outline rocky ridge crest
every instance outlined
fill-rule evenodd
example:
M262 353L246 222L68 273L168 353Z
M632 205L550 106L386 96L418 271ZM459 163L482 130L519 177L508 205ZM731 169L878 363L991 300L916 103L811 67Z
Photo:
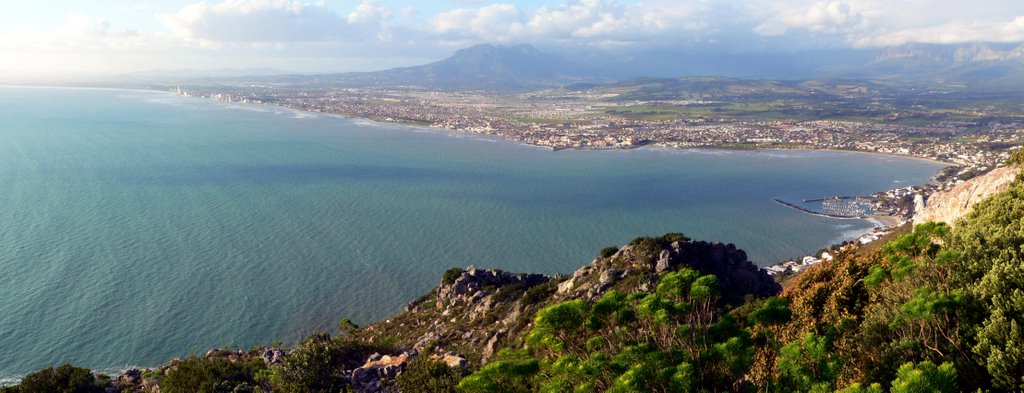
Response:
M694 241L677 233L655 238L639 238L619 249L610 248L606 255L598 257L569 276L558 275L516 274L495 270L470 268L450 270L437 288L418 300L409 304L405 311L394 317L361 329L358 335L367 340L393 339L402 347L435 354L459 353L475 364L486 363L500 348L521 346L521 337L531 328L535 312L550 304L574 299L595 300L611 289L625 293L654 291L662 275L686 267L718 277L725 304L740 304L746 295L771 296L782 290L773 279L747 259L746 253L731 244Z

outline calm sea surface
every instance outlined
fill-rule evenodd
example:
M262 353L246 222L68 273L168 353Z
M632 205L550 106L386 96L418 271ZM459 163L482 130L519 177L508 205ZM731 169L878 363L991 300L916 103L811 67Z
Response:
M289 343L317 330L331 330L342 317L364 323L388 316L436 284L445 268L472 264L514 271L569 273L590 261L602 246L625 243L639 235L681 231L694 238L736 243L761 265L804 254L852 237L873 225L865 221L837 221L803 214L772 202L773 196L791 200L840 194L861 194L926 181L942 166L924 161L854 153L774 151L759 152L647 149L624 151L553 151L506 141L294 112L265 106L241 106L151 92L100 90L0 88L0 349L0 378L64 362L106 370L133 365L150 365L224 344L246 347L279 339Z

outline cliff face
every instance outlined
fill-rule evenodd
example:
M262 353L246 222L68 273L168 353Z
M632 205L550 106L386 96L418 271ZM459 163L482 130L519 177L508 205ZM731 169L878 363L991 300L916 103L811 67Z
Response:
M967 214L975 204L990 196L1006 189L1010 184L1020 173L1020 167L1002 167L983 175L969 180L948 191L938 192L932 195L927 201L924 209L915 214L914 221L915 225L929 221L944 222L950 225L955 225L957 220Z

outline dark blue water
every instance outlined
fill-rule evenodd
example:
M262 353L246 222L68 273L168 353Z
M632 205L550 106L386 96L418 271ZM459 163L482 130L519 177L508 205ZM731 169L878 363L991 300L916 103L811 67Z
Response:
M249 346L276 340L293 341L315 330L330 330L341 317L366 322L387 316L436 284L445 268L472 264L514 271L569 273L590 261L602 246L625 243L639 235L679 231L696 238L737 243L758 263L769 264L851 238L872 225L862 221L835 221L806 215L772 202L773 196L791 200L829 195L856 195L927 181L941 165L924 161L863 154L801 151L731 152L701 150L553 151L504 141L412 128L373 125L353 120L305 114L262 106L235 106L159 93L107 90L0 88L0 349L0 378L64 362L100 369L153 364L219 345Z

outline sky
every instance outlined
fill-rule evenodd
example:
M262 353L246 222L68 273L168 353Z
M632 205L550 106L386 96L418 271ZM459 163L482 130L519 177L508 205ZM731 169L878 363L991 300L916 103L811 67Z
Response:
M511 44L527 43L554 52L665 50L729 53L760 52L787 53L818 49L873 48L915 43L1024 42L1024 0L536 0L522 1L450 0L83 0L0 0L0 72L6 75L115 74L149 70L269 68L293 72L367 71L419 64L444 58L457 49L480 43Z

